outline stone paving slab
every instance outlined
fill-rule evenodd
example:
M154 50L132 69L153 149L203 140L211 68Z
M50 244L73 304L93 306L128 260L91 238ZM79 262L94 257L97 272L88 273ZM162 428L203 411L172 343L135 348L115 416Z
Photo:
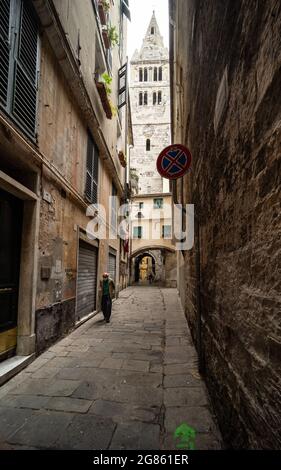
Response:
M167 432L173 433L180 424L185 423L194 428L197 433L212 433L215 427L213 419L211 414L207 407L199 406L178 406L174 407L168 407L165 414L165 428Z
M116 427L112 420L93 416L94 415L76 415L73 419L63 434L61 434L54 448L71 450L75 449L80 450L87 450L92 449L99 450L108 449L111 442L114 431Z
M159 445L160 437L160 426L143 423L128 423L124 424L118 424L110 447L111 450L120 450L124 449L129 450L149 450L158 449Z
M166 407L175 406L180 406L184 405L189 406L204 406L208 404L206 395L205 390L201 387L182 387L180 388L169 388L165 389L164 394L164 404Z
M109 418L116 422L137 421L148 422L150 423L157 422L157 417L160 412L160 407L153 407L149 406L148 408L126 404L103 400L96 400L90 408L89 413L104 417Z
M176 449L174 433L178 426L185 423L196 430L196 448L217 449L221 447L221 440L209 404L204 383L197 370L197 357L176 290L150 287L131 287L120 293L118 301L114 302L111 324L105 324L100 314L89 320L45 352L24 370L0 388L0 449L136 449L143 450Z
M24 384L17 387L9 392L12 394L18 395L22 395L26 394L29 395L36 394L34 395L53 396L71 396L81 383L78 381L72 380L48 379L34 379L32 378Z
M1 422L0 431L0 450L2 447L2 443L9 440L10 436L11 436L19 429L25 426L28 421L32 415L33 411L25 409L20 409L5 407L5 403L1 403L0 412L0 424Z
M48 412L43 412L34 412L22 427L9 438L9 443L13 444L32 445L33 447L51 449L56 447L56 441L65 434L65 432L72 419L72 415L64 413Z

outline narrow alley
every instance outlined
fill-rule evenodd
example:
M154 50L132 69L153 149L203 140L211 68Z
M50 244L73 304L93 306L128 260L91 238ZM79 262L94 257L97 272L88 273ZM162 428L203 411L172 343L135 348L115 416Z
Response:
M1 449L167 449L176 449L179 444L174 434L181 424L185 423L195 431L195 449L221 449L220 437L210 409L204 384L197 372L196 354L178 298L177 290L154 287L130 287L122 292L114 303L111 323L107 325L99 314L50 348L0 390L0 420L3 424L0 431Z
M0 0L0 451L0 469L13 462L24 467L24 458L49 469L60 458L77 456L78 468L95 464L94 458L126 455L128 467L136 463L129 455L142 456L145 464L165 464L166 456L186 456L190 468L201 460L210 466L228 468L228 462L252 466L254 450L259 465L262 451L265 467L270 469L268 451L281 451L281 83L281 0ZM52 450L78 450L74 452L48 452ZM21 449L39 452L13 452ZM170 460L168 464L187 464Z

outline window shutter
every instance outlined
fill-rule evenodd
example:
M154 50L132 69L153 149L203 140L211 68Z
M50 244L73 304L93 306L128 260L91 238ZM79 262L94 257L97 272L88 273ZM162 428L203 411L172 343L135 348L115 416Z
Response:
M10 12L10 0L2 0L0 3L0 65L0 102L3 107L7 108L8 94L9 65L10 48L9 41L9 34Z
M12 113L21 123L30 134L35 135L36 127L37 93L37 74L38 70L37 66L38 58L38 25L35 17L30 7L29 2L24 1L21 5L21 10L18 41L15 62L15 79L13 103Z
M98 150L91 136L89 134L88 137L87 157L86 170L86 182L85 195L88 200L93 204L97 203L98 197L98 171L99 157Z
M111 224L114 231L116 231L117 225L117 203L116 205L117 190L114 184L112 182L112 189L111 208Z
M122 11L125 16L131 21L131 16L129 8L129 0L121 0L122 6Z
M93 162L92 158L93 148L93 144L92 140L89 135L88 138L87 154L86 171L86 184L85 193L88 200L91 201L92 195L92 170Z
M97 203L98 201L98 180L99 160L99 155L98 150L95 144L93 144L93 169L93 184L92 197L92 201L93 203Z
M127 101L127 63L121 67L118 72L118 107L119 109L125 105L126 105Z

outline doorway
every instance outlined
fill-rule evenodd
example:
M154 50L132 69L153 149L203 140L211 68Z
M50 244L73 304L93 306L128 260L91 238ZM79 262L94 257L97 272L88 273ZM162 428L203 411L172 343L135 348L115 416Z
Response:
M18 305L19 286L20 264L23 211L23 202L12 195L0 189L0 362L14 355L16 351L17 341Z

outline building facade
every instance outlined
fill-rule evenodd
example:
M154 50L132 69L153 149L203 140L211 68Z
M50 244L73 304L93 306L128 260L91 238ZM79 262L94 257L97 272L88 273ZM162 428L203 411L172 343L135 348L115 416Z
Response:
M153 282L173 288L176 284L175 268L176 264L172 233L171 206L171 196L169 192L169 182L161 177L156 168L157 158L161 151L170 144L170 92L169 69L169 53L164 44L154 11L140 50L135 52L131 60L130 87L130 93L132 109L132 121L134 137L134 146L130 155L130 172L132 189L134 195L132 201L132 211L131 282L147 281L152 268ZM147 261L148 269L141 269L143 259Z
M146 285L149 280L149 275L152 274L152 279L154 284L163 285L167 287L176 287L176 282L177 272L175 260L175 251L173 243L172 222L172 197L170 194L158 193L151 194L139 195L132 197L131 213L132 217L132 251L131 255L132 259L132 282L142 282ZM146 268L143 268L143 259L145 262Z
M1 49L0 114L0 203L1 219L0 238L1 262L0 301L1 318L0 333L0 359L4 360L14 355L23 356L22 361L43 350L98 309L98 281L103 271L109 271L116 282L117 291L128 284L127 255L123 242L118 236L108 237L109 231L115 234L118 221L118 207L126 198L126 158L128 138L128 105L118 109L118 99L123 98L120 94L120 74L126 62L126 26L129 13L127 2L88 0L65 2L58 0L6 0L1 3L0 45ZM106 235L100 236L102 226Z
M226 445L232 448L281 449L280 424L281 413L280 362L281 343L280 326L280 235L281 227L280 210L281 192L280 125L281 111L280 96L281 60L280 37L281 17L280 4L272 0L265 2L229 1L221 2L189 0L170 0L172 120L172 141L188 145L193 156L192 171L174 187L174 202L195 204L195 249L178 254L178 282L180 295L198 352L200 367L205 376Z

